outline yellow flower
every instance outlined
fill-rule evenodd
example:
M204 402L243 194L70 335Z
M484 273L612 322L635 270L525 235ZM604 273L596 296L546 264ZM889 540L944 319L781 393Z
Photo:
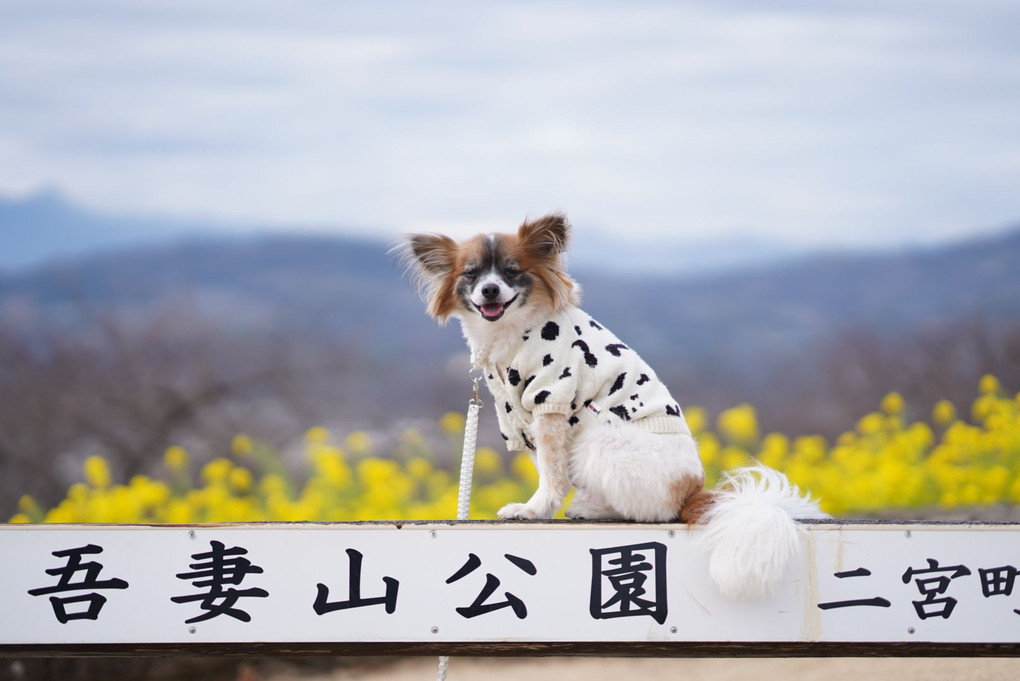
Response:
M193 522L193 515L191 506L186 501L179 499L172 499L167 507L165 522L175 524L183 524Z
M883 428L885 421L882 414L873 412L861 418L857 424L857 430L863 435L874 435L880 432Z
M47 512L44 523L68 523L88 521L93 522L99 522L98 518L91 517L87 518L81 518L77 516L72 508L65 504L61 504Z
M242 457L250 455L253 450L253 444L251 439L247 436L243 434L237 434L232 438L231 445L231 451L236 455Z
M537 486L538 481L538 474L530 454L521 451L512 461L512 471L517 478L531 487Z
M235 467L230 470L227 478L231 488L239 492L246 492L252 488L252 477L251 473L248 469L241 467Z
M735 447L727 447L722 452L721 468L725 471L731 471L750 464L750 458L747 452Z
M1008 491L1008 500L1014 504L1020 504L1020 477L1016 477L1010 484Z
M346 447L357 456L363 456L369 453L372 447L372 441L369 435L363 431L353 431L346 437L345 441Z
M707 428L708 419L706 411L700 407L694 406L683 409L685 419L693 435L697 436Z
M274 473L270 473L263 476L260 482L259 487L262 494L268 497L276 495L285 495L288 488L288 483L281 475Z
M937 402L932 411L932 420L936 425L944 428L956 419L956 410L954 405L951 401L943 399Z
M998 380L994 375L986 374L980 379L979 386L979 393L982 395L991 395L1001 393L1001 386Z
M881 410L888 415L897 415L901 414L904 408L904 401L901 395L896 392L891 392L884 397L881 402Z
M339 488L347 484L351 478L351 473L339 449L332 447L323 447L317 449L313 454L313 459L316 477L326 484L335 488Z
M202 479L209 483L216 483L225 481L234 464L229 460L221 457L213 460L206 464L202 469L201 473Z
M423 457L414 457L407 462L406 467L408 474L417 479L425 479L432 471L432 463Z
M310 443L322 444L328 442L330 438L330 433L326 428L319 426L310 428L306 431L305 436L306 441Z
M778 433L769 433L763 440L759 458L764 465L779 470L782 468L783 462L789 450L789 441L786 436Z
M18 508L21 512L29 515L33 515L39 513L41 509L39 507L37 503L32 496L27 494L20 497L17 504Z
M179 470L184 468L188 463L188 452L182 447L174 445L170 447L165 451L163 459L166 466L173 470Z
M357 472L359 480L366 486L373 485L381 487L392 480L398 474L399 469L395 461L373 457L369 457L359 462L357 466Z
M111 481L111 477L109 467L105 459L99 455L95 455L87 458L84 463L84 473L87 481L95 488L99 489L108 487Z
M718 428L726 440L730 443L738 445L751 445L757 441L759 433L757 418L754 408L748 404L741 404L721 413L717 421Z
M502 470L502 459L493 449L486 447L482 447L477 450L475 457L475 467L478 472L484 474L499 474Z
M441 418L439 423L441 430L451 436L458 437L463 435L466 419L464 415L458 412L451 411L444 414Z

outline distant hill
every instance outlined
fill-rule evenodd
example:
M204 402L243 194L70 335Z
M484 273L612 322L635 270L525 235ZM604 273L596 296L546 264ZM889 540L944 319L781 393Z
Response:
M949 323L965 317L980 317L991 322L1020 319L1020 229L999 235L937 247L890 253L811 256L773 267L682 281L659 278L625 283L595 280L587 285L591 307L606 306L606 312L624 324L645 326L655 351L667 352L670 347L698 353L710 349L735 358L745 354L748 345L776 350L796 348L840 330L854 327L872 329L880 336L893 336L919 328Z
M164 243L184 236L201 234L207 231L207 226L196 222L106 216L82 209L54 189L45 189L34 194L19 198L0 197L0 233L3 239L3 247L0 251L0 271L25 270L48 262L87 256L114 249L129 248L142 245Z
M45 189L34 194L16 198L0 196L0 231L4 246L0 251L0 271L22 271L45 264L97 255L108 251L169 244L188 238L226 239L228 234L257 232L261 234L284 233L278 225L232 225L230 230L214 221L161 219L143 216L111 216L82 208L54 189ZM589 227L577 233L570 261L580 267L597 267L608 272L639 275L679 273L690 277L744 267L770 265L804 254L803 248L759 238L685 239L667 238L656 240L654 249L645 241L637 241L597 228ZM614 254L608 261L606 253Z
M575 268L597 268L601 271L630 276L677 276L692 278L734 270L773 266L809 254L809 248L760 237L740 236L685 238L630 239L598 228L577 230L570 255L570 263Z
M782 265L703 277L618 277L580 268L574 274L585 287L585 308L615 329L651 359L667 363L696 362L710 354L741 367L746 359L778 356L846 327L866 327L886 336L974 315L990 320L1020 319L1020 235L1020 231L934 248L885 254L807 257ZM241 239L204 239L129 249L48 265L0 277L0 320L13 299L44 314L84 305L136 314L184 296L225 324L249 330L284 329L357 343L379 354L408 350L412 338L418 353L428 349L442 355L462 346L458 333L434 329L383 243L349 238L264 236Z

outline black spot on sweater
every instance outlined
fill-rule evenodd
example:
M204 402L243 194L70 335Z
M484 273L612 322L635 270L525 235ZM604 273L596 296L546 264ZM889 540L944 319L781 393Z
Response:
M544 340L553 341L558 337L560 330L559 326L554 321L548 321L543 327L541 331L541 335Z
M589 367L595 367L598 363L597 357L591 353L588 345L582 340L576 340L572 345L572 347L578 347L583 351L585 362Z
M543 366L547 366L553 362L553 358L550 354L546 354L543 358L542 362Z
M568 367L563 370L563 371L559 377L557 378L562 379L563 379L567 378L571 376L571 372L569 367Z
M607 345L605 349L614 356L619 357L621 353L621 350L625 350L628 349L627 346L621 343Z
M517 386L520 382L520 374L516 369L510 368L507 371L507 379L511 386Z
M603 327L593 320L589 320L589 325L593 328L597 330L603 330Z
M627 412L627 408L623 405L619 405L608 410L615 414L623 420L627 421L631 420L629 413Z
M577 335L580 336L582 335L582 332L580 327L575 325L575 327L574 328Z
M639 386L651 380L646 374L642 373L636 383Z
M624 382L626 376L626 372L623 372L616 378L608 394L611 395L623 388Z
M571 416L568 420L568 424L569 426L573 426L579 423L579 418L576 416Z
M513 410L513 409L512 405L508 402L506 402L505 405L505 411L510 414Z
M543 390L535 395L534 400L535 405L543 404L550 394L550 392L546 390Z
M666 409L667 415L678 417L681 415L679 405L672 406L667 404Z
M527 379L525 381L522 390L526 390L535 379L536 377L534 374Z

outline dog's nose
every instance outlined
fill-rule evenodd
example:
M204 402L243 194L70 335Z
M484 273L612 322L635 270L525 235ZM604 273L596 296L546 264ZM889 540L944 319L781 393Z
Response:
M499 296L500 291L499 286L493 283L487 283L482 287L481 291L482 295L485 299L490 300L494 299Z

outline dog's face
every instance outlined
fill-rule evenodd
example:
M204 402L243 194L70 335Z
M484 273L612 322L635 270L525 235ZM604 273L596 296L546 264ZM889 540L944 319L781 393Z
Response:
M538 310L549 311L577 302L577 286L563 271L562 255L569 239L569 226L562 215L550 215L537 220L524 222L515 234L497 234L479 235L459 243L443 235L413 235L407 240L406 251L410 267L426 301L429 314L444 323L451 316L465 318L474 317L492 323Z
M463 262L456 284L456 293L462 308L477 311L486 321L495 322L502 318L508 309L517 303L518 309L526 304L535 285L533 276L522 268L515 248L506 243L506 236L494 234L474 237L463 245Z

